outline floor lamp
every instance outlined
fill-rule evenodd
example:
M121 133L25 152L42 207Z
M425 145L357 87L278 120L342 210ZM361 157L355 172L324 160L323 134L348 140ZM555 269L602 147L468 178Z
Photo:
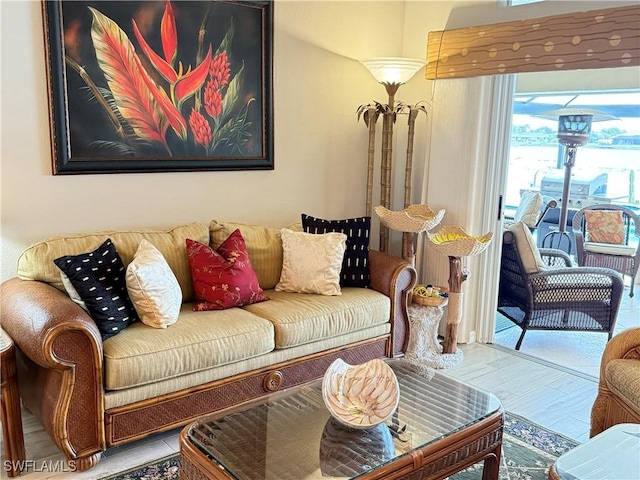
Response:
M397 114L405 108L402 103L396 104L395 95L399 87L412 78L417 71L425 65L426 61L420 59L393 57L380 57L362 60L362 64L367 67L376 80L384 86L388 95L388 101L387 105L376 102L371 105L363 105L358 108L358 117L362 113L365 121L369 128L369 150L367 184L366 215L371 217L374 154L375 148L375 122L381 113L383 118L381 165L381 179L380 204L388 210L391 206L391 178L393 158L393 129ZM380 225L380 242L379 249L384 252L388 251L389 231L386 226ZM410 167L407 170L407 175L411 176ZM408 157L408 165L410 166L410 161Z
M565 239L567 246L566 252L570 254L572 249L572 239L566 231L570 193L572 169L575 165L575 159L578 147L587 144L590 135L592 122L616 119L616 117L593 110L569 108L565 108L543 113L540 117L553 119L558 118L558 131L557 136L559 143L565 147L564 164L565 171L562 195L560 202L561 207L558 230L546 234L541 245L549 247L561 249L562 244ZM558 240L555 247L554 240Z

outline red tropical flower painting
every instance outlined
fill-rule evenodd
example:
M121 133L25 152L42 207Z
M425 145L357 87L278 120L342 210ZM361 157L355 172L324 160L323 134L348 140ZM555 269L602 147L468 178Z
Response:
M44 15L48 57L54 165L54 173L80 173L236 169L273 169L272 110L272 3L268 1L88 1L44 1Z

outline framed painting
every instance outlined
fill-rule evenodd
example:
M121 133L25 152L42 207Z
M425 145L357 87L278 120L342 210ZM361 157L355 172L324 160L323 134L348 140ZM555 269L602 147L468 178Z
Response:
M272 85L273 1L173 0L149 1L45 1L43 7L54 174L78 174L217 170L273 169L273 92Z

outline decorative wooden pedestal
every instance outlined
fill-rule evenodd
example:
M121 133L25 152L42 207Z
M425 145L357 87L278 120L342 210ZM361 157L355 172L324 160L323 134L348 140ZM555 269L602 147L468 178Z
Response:
M456 256L449 256L450 275L449 280L449 299L450 305L448 313L447 328L445 339L443 343L443 352L449 354L454 354L458 351L457 349L458 327L462 319L463 300L462 287L462 283L468 278L468 272L462 266L461 258Z
M412 304L408 309L410 328L409 340L405 356L405 360L420 366L436 368L440 369L453 367L459 365L463 359L463 353L461 349L457 349L453 354L443 353L443 349L438 340L438 326L444 312L443 307L434 307Z

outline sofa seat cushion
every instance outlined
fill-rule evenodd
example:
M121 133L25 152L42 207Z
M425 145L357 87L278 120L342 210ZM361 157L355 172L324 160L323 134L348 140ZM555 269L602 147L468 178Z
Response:
M387 323L357 331L352 333L284 349L276 349L264 355L225 365L219 366L174 378L148 384L133 388L118 390L112 390L105 392L105 408L109 409L118 407L160 396L166 395L186 389L196 388L206 384L238 375L255 370L273 370L273 366L305 357L312 356L318 353L389 334L391 323Z
M635 359L616 359L609 362L606 368L605 377L607 384L611 390L636 412L640 414L640 361Z
M341 335L369 327L390 322L390 299L384 295L371 289L344 287L341 296L328 296L316 294L294 293L272 290L264 291L271 301L241 307L247 311L272 322L275 328L275 348L287 348Z
M129 388L180 376L262 355L274 349L274 328L272 323L249 312L238 308L201 312L193 312L194 303L186 303L182 305L178 321L167 329L155 329L141 323L133 324L116 336L103 342L105 379L105 389L114 390Z
M199 223L192 223L161 231L145 230L109 231L53 237L32 245L24 251L18 259L17 276L24 280L35 280L48 283L62 291L66 291L61 279L60 271L53 262L57 258L67 255L76 255L93 250L110 237L126 267L132 261L142 239L147 240L163 255L177 279L182 291L183 301L192 301L194 296L185 243L188 238L207 244L209 240L209 231L206 225Z

